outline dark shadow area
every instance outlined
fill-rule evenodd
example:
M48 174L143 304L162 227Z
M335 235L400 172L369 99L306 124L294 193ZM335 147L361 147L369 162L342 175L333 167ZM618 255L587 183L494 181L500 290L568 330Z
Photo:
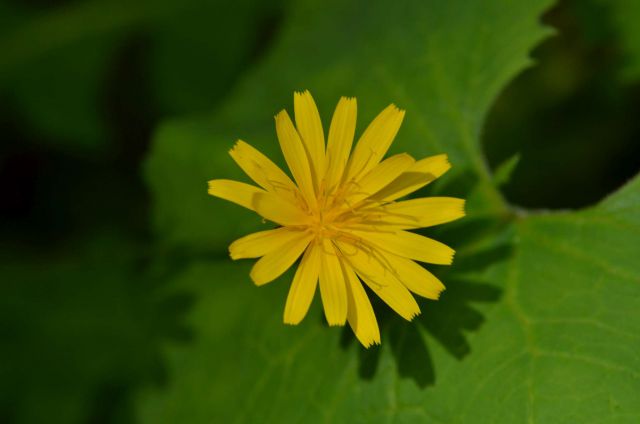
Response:
M425 302L425 310L419 319L421 323L431 335L438 340L447 351L456 358L460 360L471 352L471 348L465 337L465 333L477 331L485 321L483 315L472 307L474 303L496 302L501 294L501 290L495 286L486 282L481 282L458 280L451 278L443 278L447 285L447 289L438 302Z
M267 51L280 25L281 5L276 2L241 9L230 3L176 2L175 14L160 16L154 2L139 2L121 9L126 18L101 13L111 1L47 0L2 0L0 41L16 51L0 60L0 323L0 423L133 423L133 393L142 386L167 382L161 350L166 342L188 343L194 336L183 323L194 302L192 294L168 292L172 278L183 271L186 256L172 255L157 246L150 227L152 202L141 171L156 125L165 118L213 109L230 92L247 69Z
M3 348L0 354L0 416L3 422L78 422L78 416L84 416L81 422L130 422L130 396L141 384L161 384L166 380L161 348L166 341L188 342L193 336L183 322L193 303L193 296L183 293L166 293L164 288L174 271L148 267L152 253L142 245L110 234L94 235L84 240L73 240L56 246L56 253L49 251L8 250L6 245L0 246L2 279L0 286L0 336Z
M510 203L527 208L559 209L584 207L595 203L622 185L640 170L640 82L622 78L625 59L618 30L613 22L611 5L593 0L566 0L561 2L544 16L543 21L557 30L557 34L544 42L532 53L537 65L520 74L503 92L492 107L484 128L483 145L490 166L495 170L502 162L516 153L520 153L521 159L510 180L503 188L503 192Z

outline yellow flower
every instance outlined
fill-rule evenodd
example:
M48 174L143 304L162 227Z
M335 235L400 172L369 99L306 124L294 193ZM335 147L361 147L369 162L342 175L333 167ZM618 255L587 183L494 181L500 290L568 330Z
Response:
M210 180L208 193L252 210L280 227L251 234L233 242L229 247L231 259L258 258L250 274L256 285L264 285L279 277L302 256L289 291L284 312L284 323L296 325L305 317L319 282L320 292L326 318L330 325L344 325L347 320L359 341L366 347L381 343L378 324L362 282L407 321L421 312L411 292L430 299L437 299L444 286L438 279L415 261L437 264L451 264L455 252L447 245L407 230L442 224L464 216L464 199L435 197L396 201L421 188L440 176L451 167L444 153L417 161L407 154L398 154L382 160L402 124L404 112L392 104L382 111L366 129L351 153L356 123L356 99L343 97L338 103L331 122L326 145L320 116L310 92L294 93L295 127L285 109L275 116L277 136L293 180L267 157L240 139L230 152L233 159L259 187L230 180Z

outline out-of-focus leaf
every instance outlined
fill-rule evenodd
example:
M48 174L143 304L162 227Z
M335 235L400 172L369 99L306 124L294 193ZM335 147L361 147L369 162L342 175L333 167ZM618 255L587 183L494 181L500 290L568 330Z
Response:
M63 249L52 255L3 253L0 268L0 314L2 347L0 354L0 421L20 423L82 423L98 417L105 423L112 417L104 414L127 413L113 409L126 407L126 388L157 377L160 369L158 354L159 337L163 331L155 329L157 300L151 288L155 286L140 266L138 244L112 235L96 237L71 249Z
M16 105L27 122L35 126L25 131L36 132L35 136L48 140L53 138L63 145L80 147L86 149L103 145L110 135L108 126L104 119L105 111L100 109L97 99L105 94L101 90L111 63L111 59L116 47L115 39L109 38L87 42L83 41L57 51L42 55L30 63L28 70L8 79L7 84Z
M114 56L123 39L136 26L163 16L173 9L163 5L156 6L146 0L133 4L117 0L79 2L42 12L36 12L24 6L10 8L5 6L8 18L0 37L0 91L8 100L13 100L25 122L31 126L28 130L45 140L86 149L101 146L109 139L106 110L101 110L101 102L108 94L105 86L114 61Z
M126 42L134 37L142 38L145 43L144 66L151 97L158 102L157 112L163 114L191 112L211 107L243 70L243 66L255 56L255 48L262 29L260 17L274 15L278 5L248 0L222 5L200 0L158 2L142 1L132 3L120 0L95 0L88 2L76 2L45 12L34 12L26 8L14 9L5 6L7 18L0 35L0 93L15 101L22 115L44 139L89 148L102 145L110 136L108 123L109 113L104 107L111 90L109 78L118 66L116 59Z
M190 4L182 12L179 18L164 20L156 25L153 32L152 50L150 56L150 69L154 92L163 112L169 114L181 114L210 109L229 89L229 85L247 70L247 65L254 59L275 29L279 12L279 2L262 2L254 0L245 0L230 2L214 2L203 0L190 0Z
M515 154L498 166L495 171L493 176L494 184L499 187L509 182L510 179L513 172L517 166L521 158L520 154Z
M632 82L637 81L640 77L640 27L637 25L640 20L640 2L633 0L611 0L613 1L601 3L610 7L612 20L619 37L625 57L625 62L622 75L625 80Z

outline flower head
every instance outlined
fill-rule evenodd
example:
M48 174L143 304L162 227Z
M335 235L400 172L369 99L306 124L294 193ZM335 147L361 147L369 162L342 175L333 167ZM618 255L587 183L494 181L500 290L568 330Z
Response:
M209 194L231 201L254 211L279 227L248 235L233 242L229 247L231 259L259 258L249 275L257 286L269 283L281 275L302 256L290 288L284 312L284 323L297 325L307 313L318 284L327 322L331 325L344 325L347 320L359 340L365 347L380 343L379 327L363 283L406 320L410 320L421 312L411 292L430 299L437 299L444 286L437 278L415 261L437 264L451 264L454 252L450 247L409 230L445 223L464 216L464 199L437 197L397 200L429 184L451 167L444 153L416 161L406 153L383 158L402 124L404 112L393 105L388 106L371 122L352 151L356 122L356 98L340 98L333 116L326 141L318 110L310 92L294 93L295 127L285 109L275 116L276 129L281 149L293 179L260 152L240 139L229 153L257 186L229 180L209 180Z

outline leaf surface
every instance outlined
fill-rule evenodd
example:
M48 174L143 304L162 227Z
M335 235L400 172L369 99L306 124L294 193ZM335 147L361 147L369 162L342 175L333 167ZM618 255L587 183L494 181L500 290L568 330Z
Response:
M248 263L236 264L227 259L195 260L174 285L193 291L199 300L189 320L196 336L191 346L168 346L169 385L140 394L139 412L143 422L423 422L446 423L522 422L539 423L636 422L640 416L636 401L640 390L640 318L636 312L640 302L640 262L636 259L640 229L640 179L635 179L600 204L584 211L547 214L514 212L504 203L484 162L479 142L484 116L498 92L529 63L528 53L548 32L538 21L550 1L425 2L398 3L304 2L293 5L277 43L263 63L242 82L226 104L213 115L171 122L162 127L147 165L147 176L156 198L156 229L167 245L193 253L224 254L230 241L264 225L255 215L206 196L206 180L214 178L243 178L226 153L237 137L247 141L281 164L271 117L283 107L292 108L291 91L308 88L314 94L326 127L331 111L341 94L358 97L358 132L391 101L408 111L391 153L407 152L416 157L448 152L454 167L435 192L469 196L469 215L463 222L429 233L459 249L452 269L438 272L448 288L439 302L421 302L422 316L410 324L392 317L382 303L374 305L382 327L382 347L364 351L349 332L327 327L322 321L318 295L307 318L297 328L282 325L282 313L292 273L265 287L255 288L248 279Z

